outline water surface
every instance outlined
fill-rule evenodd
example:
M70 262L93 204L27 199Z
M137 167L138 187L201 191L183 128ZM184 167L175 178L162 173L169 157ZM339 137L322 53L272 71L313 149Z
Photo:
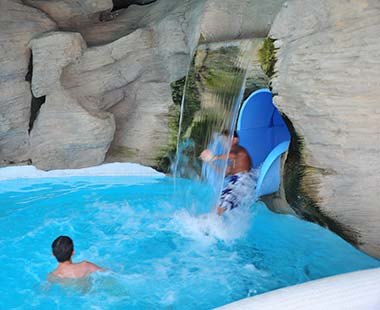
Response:
M210 309L236 300L282 287L341 273L380 266L379 262L358 251L334 234L316 225L288 216L274 214L258 203L247 209L236 209L227 216L219 217L209 211L210 190L202 184L182 179L173 180L167 177L73 177L58 179L31 179L2 181L0 189L0 257L2 264L0 275L0 290L2 308L7 309ZM52 284L46 282L46 274L56 267L56 262L51 253L51 243L58 235L70 235L74 239L76 254L73 261L89 260L109 270L74 283Z

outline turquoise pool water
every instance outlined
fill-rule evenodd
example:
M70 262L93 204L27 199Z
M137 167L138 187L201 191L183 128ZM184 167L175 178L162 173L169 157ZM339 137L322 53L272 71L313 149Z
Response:
M0 182L0 257L2 264L0 272L0 283L1 309L180 309L192 310L209 309L246 297L283 287L327 276L363 269L380 266L379 262L358 251L338 237L316 225L288 216L274 214L258 203L247 209L235 210L225 217L219 217L208 212L209 190L205 186L182 179L175 181L168 177L71 177L58 179L25 179ZM57 266L51 252L51 242L61 234L69 235L74 239L76 254L73 261L89 260L107 269L105 273L96 274L88 279L69 284L54 285L46 282L46 275Z

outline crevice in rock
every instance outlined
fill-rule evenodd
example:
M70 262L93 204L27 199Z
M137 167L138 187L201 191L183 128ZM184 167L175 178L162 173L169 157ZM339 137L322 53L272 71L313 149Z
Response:
M134 4L139 5L145 5L150 4L158 0L113 0L113 8L109 11L105 11L100 13L99 17L99 21L102 22L107 22L112 20L118 17L120 13L119 10L125 9Z
M126 8L133 4L142 5L146 5L154 2L157 0L113 0L113 7L111 11L115 11Z
M306 164L304 158L304 139L296 131L290 119L284 114L281 114L288 128L291 135L291 142L289 148L287 157L284 168L284 186L286 199L290 206L296 213L299 217L311 222L316 223L334 232L339 235L354 246L358 246L359 236L353 234L352 231L339 222L323 213L318 204L319 199L317 189L318 185L313 176L318 172Z
M46 96L38 97L36 97L32 96L31 107L31 112L29 124L29 134L31 130L32 130L34 122L36 119L39 113L41 106L45 103L46 99Z
M36 97L34 95L31 88L32 99L31 102L31 110L29 122L29 128L28 132L30 133L33 127L34 122L36 119L38 115L40 109L43 104L44 104L46 100L46 96ZM28 71L25 77L25 81L27 81L31 84L33 73L33 56L31 52L28 68Z
M31 84L32 79L33 63L33 56L31 52L30 54L30 58L28 66L28 71L26 75L25 76L25 81L29 82Z

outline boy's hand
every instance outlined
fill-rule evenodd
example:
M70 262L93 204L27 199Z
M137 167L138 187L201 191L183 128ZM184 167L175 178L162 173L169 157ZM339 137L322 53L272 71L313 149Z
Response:
M222 207L218 207L217 209L217 213L219 216L223 214L226 210L226 209Z
M208 162L212 161L214 158L214 154L209 150L207 149L201 152L200 157L203 161Z

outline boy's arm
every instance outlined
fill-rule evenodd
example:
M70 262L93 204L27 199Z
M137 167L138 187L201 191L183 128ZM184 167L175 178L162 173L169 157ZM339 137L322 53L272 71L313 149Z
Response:
M98 271L103 272L106 270L101 267L93 263L86 261L85 264L86 262L86 266L89 270L89 271L93 272Z
M56 277L51 271L47 276L47 281L51 282L55 282L54 281Z

